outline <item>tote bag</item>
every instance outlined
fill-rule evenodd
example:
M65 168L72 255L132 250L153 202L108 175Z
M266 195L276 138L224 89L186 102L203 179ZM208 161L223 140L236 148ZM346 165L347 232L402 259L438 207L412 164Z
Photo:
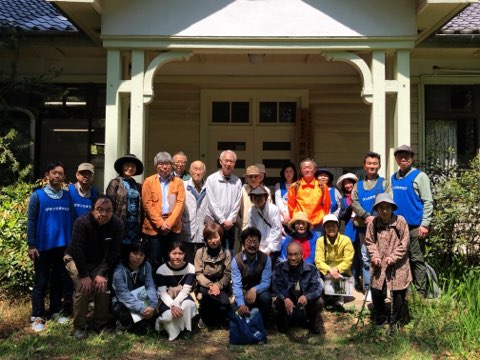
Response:
M250 315L246 316L241 316L236 312L231 312L230 319L230 344L240 345L255 344L262 344L267 342L266 336L260 311L256 308L250 309Z

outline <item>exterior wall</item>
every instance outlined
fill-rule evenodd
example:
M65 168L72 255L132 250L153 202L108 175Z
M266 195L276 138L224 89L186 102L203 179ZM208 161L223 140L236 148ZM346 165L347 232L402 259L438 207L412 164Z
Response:
M199 138L200 128L200 90L197 86L187 85L157 85L155 87L155 97L148 110L148 124L145 169L145 177L155 172L153 165L153 158L160 151L167 151L172 155L180 150L187 154L189 162L200 158L199 150L201 138Z
M356 79L356 83L342 84L321 84L308 87L311 114L315 131L314 135L315 151L313 155L320 165L336 168L344 168L360 167L363 160L363 154L369 150L369 129L370 107L362 102L360 95L361 85ZM200 88L203 86L193 85L156 84L155 89L155 97L149 109L149 127L147 133L147 152L146 174L153 173L153 158L158 151L168 151L172 154L180 149L187 154L189 161L201 158L199 150L201 142L207 140L199 138L200 112ZM251 85L243 84L243 88L264 88L259 84L255 84L252 79ZM216 156L219 154L208 154L208 156ZM212 172L214 168L207 171Z
M303 1L297 0L266 0L262 1L230 0L205 0L201 1L179 0L145 0L138 2L127 0L105 0L101 3L103 8L102 21L102 35L106 37L118 35L129 35L197 37L208 37L212 36L223 37L294 37L298 36L323 37L366 37L416 36L415 0L398 0L394 1L376 0L365 1L351 0L334 1L328 0Z

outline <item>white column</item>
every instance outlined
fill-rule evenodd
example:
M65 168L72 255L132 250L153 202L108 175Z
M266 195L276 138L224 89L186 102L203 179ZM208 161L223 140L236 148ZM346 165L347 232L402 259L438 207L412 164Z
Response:
M395 76L398 83L398 90L394 122L394 147L404 144L410 145L411 141L411 125L410 121L411 116L410 101L410 59L409 52L404 50L396 52L396 71Z
M143 98L143 94L145 70L145 52L142 50L132 50L131 83L131 102L130 125L130 152L136 155L144 164L146 169L148 168L148 163L146 162L145 145L146 120L145 117L145 107ZM143 174L136 177L137 181L143 182Z
M370 125L370 150L377 152L381 155L382 159L386 159L386 113L385 62L385 53L382 51L374 51L372 54L372 60L371 67L373 90L372 105ZM379 172L381 176L385 176L385 168L381 167Z
M106 98L105 131L105 152L104 175L104 191L109 181L117 175L113 167L114 162L124 151L121 140L122 136L121 122L119 120L121 117L121 110L119 94L119 88L121 81L121 65L120 52L117 50L108 50L107 55L107 71Z

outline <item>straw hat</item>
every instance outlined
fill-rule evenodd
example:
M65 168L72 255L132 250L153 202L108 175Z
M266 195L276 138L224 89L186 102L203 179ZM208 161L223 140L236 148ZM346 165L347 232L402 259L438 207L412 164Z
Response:
M294 226L294 223L297 221L303 221L307 223L308 223L310 228L312 227L312 224L308 217L308 215L304 212L297 212L289 222L288 225L292 230Z

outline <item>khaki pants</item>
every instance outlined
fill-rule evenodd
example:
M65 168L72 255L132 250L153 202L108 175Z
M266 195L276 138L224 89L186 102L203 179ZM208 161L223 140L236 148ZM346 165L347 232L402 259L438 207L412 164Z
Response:
M88 308L90 300L93 296L94 304L94 313L93 324L94 328L99 328L103 326L108 322L109 316L110 293L100 293L93 289L91 293L85 293L80 291L81 285L81 280L78 275L78 271L74 261L70 255L66 255L64 258L67 270L72 280L75 291L73 297L73 308L74 316L73 323L74 329L86 329L87 325L87 320ZM96 267L89 268L89 273L96 273Z

